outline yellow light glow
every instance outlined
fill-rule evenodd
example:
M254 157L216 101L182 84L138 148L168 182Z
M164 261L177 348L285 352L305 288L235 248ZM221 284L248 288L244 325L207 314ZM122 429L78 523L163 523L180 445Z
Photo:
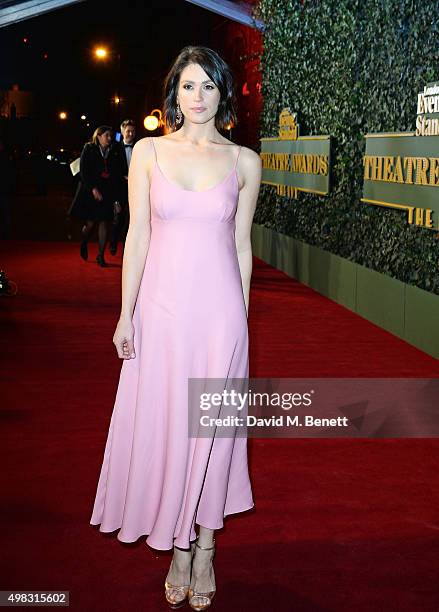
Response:
M67 113L63 111L59 113L59 117L62 121L63 120L67 119Z
M159 124L159 121L157 117L153 115L150 115L144 118L144 126L147 130L151 131L156 130Z
M81 117L81 120L86 120L86 116L85 115L81 115L80 119Z
M99 59L105 59L108 55L108 50L104 47L97 47L94 52L96 57Z
M114 98L114 102L116 105L120 104L121 100L118 96L115 96Z

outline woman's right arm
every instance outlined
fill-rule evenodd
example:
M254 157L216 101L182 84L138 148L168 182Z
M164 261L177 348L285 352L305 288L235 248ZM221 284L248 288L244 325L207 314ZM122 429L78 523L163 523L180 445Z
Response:
M151 231L150 219L149 182L148 172L151 167L154 153L150 139L145 138L138 141L133 149L128 178L129 211L130 219L124 250L122 272L122 302L120 318L113 339L119 358L129 359L135 357L134 346L134 330L132 320L135 305L150 243Z

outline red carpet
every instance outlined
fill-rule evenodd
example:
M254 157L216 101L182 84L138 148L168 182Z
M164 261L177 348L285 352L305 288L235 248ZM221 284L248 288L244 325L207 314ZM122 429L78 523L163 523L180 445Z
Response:
M2 326L2 375L0 416L2 427L2 521L0 590L69 590L71 610L117 612L168 609L163 599L163 585L171 554L153 551L140 538L136 544L121 544L114 534L101 534L89 521L120 368L112 338L119 311L121 257L107 258L115 265L101 270L94 261L96 244L92 245L88 264L79 259L77 243L13 241L1 243L0 267L20 286L18 296L0 299ZM308 439L280 440L253 439L249 441L250 465L256 509L227 519L217 538L216 574L218 590L212 609L219 611L435 611L439 609L439 485L439 439L390 440ZM438 361L256 260L250 304L251 376L301 377L336 376L439 377Z

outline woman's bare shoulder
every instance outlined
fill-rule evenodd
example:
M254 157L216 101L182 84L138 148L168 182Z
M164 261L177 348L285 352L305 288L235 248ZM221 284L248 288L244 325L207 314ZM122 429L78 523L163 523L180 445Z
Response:
M240 189L246 185L253 185L256 187L260 185L262 172L262 161L258 153L247 147L241 145L241 149L238 160L238 175L240 179Z
M135 144L133 148L133 156L135 155L136 158L140 158L146 162L154 156L154 145L151 137L145 137L138 140Z
M261 159L259 153L248 147L242 145L238 145L236 146L241 146L241 151L240 155L244 156L247 159L251 159L261 161Z
M145 137L136 141L134 148L140 149L143 151L151 150L153 146L152 137Z
M129 176L135 176L142 177L142 181L146 177L150 182L152 170L155 162L155 151L153 143L150 137L145 137L140 139L134 144L129 170Z
M260 169L262 165L262 161L260 155L255 151L249 147L241 146L240 157L239 163L241 168L247 169L255 171Z

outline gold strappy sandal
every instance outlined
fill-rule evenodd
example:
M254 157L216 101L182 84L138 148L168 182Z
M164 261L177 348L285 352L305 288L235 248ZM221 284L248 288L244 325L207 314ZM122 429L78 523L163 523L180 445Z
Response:
M191 582L188 594L189 605L193 610L200 611L206 610L211 604L216 591L216 585L212 562L215 552L215 538L213 541L213 546L208 548L202 547L196 541L195 543L198 548L202 550L211 551L210 556L210 560L211 564L209 569L210 573L210 577L213 585L213 590L206 592L198 592L193 589L193 575L191 578Z
M183 606L187 597L189 588L190 585L177 586L172 584L167 580L165 582L165 596L168 603L171 609L177 609ZM191 543L191 563L193 558L195 550L195 541ZM168 573L169 576L169 570Z

